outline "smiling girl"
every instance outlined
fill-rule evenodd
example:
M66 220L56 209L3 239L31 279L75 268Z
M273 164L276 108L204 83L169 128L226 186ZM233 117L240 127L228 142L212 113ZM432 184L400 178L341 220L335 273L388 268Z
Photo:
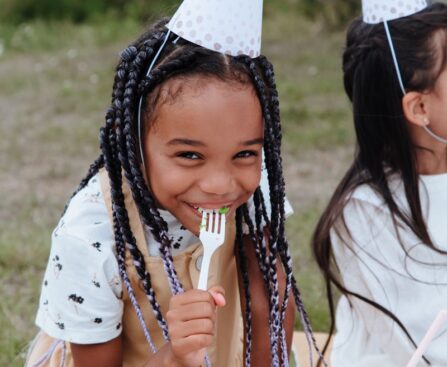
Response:
M42 329L30 357L29 364L92 366L169 366L196 367L200 365L227 366L287 366L295 309L292 295L301 314L306 333L311 341L311 331L292 272L290 254L284 232L286 208L280 153L281 137L278 102L272 66L265 57L230 56L210 50L168 33L165 21L160 21L123 52L116 72L112 102L100 135L102 152L77 190L53 234L52 248L43 286L36 324ZM225 242L213 256L208 281L209 291L196 290L203 249L198 237L202 209L222 209L226 211L227 227ZM260 188L263 154L267 176L263 178L264 190ZM141 128L137 122L138 104L142 96ZM144 76L151 61L155 64L149 75ZM158 60L155 54L162 48Z

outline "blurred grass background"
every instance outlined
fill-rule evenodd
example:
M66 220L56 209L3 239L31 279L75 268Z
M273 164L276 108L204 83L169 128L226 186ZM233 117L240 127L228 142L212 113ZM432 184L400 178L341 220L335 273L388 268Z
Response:
M98 128L102 125L104 112L109 103L115 66L120 51L143 30L145 24L162 15L171 15L179 1L69 0L52 1L48 0L0 0L0 196L0 366L21 366L27 344L36 332L34 321L43 273L48 256L50 233L57 222L66 200L84 175L90 163L98 154ZM315 330L324 331L328 328L327 306L321 278L310 253L309 240L319 215L352 157L353 139L349 104L342 89L341 56L345 27L348 19L358 12L357 0L265 0L265 11L263 51L275 65L280 96L284 129L284 164L288 196L295 210L287 225L288 235L293 254L295 271Z

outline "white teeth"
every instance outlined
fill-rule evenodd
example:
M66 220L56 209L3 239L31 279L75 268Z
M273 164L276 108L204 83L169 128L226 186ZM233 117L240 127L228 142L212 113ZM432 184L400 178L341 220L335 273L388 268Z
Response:
M203 209L199 207L194 205L189 205L192 207L200 213L204 212L203 211Z
M193 205L189 205L192 207L200 213L202 213L206 210L207 211L213 212L218 212L222 210L227 211L228 211L229 207L230 206L220 207L222 208L210 209L206 209Z

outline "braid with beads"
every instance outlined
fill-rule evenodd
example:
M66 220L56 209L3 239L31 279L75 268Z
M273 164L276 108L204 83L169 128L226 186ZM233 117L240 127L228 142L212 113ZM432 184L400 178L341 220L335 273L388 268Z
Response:
M179 280L173 264L172 249L173 244L168 234L168 226L161 216L154 198L147 185L139 153L138 129L136 117L139 100L144 95L143 104L144 120L147 124L157 105L161 85L169 79L180 75L184 76L201 75L213 77L231 83L252 84L260 101L264 119L264 153L270 191L271 214L267 212L263 195L259 187L253 195L254 217L245 204L236 210L236 243L245 298L245 366L251 366L252 319L249 280L244 244L245 228L253 245L269 299L269 331L273 366L288 366L284 325L283 324L290 293L292 292L308 341L319 353L292 269L292 263L284 228L285 217L284 210L285 188L282 170L281 147L281 131L278 95L274 79L273 67L264 56L253 59L245 56L231 57L210 51L180 38L174 43L169 39L151 73L146 77L147 68L166 37L165 19L156 24L125 50L117 67L113 86L112 103L107 113L105 126L100 130L100 144L102 153L93 164L73 195L87 185L88 181L103 167L108 171L113 207L113 222L119 271L141 325L147 341L152 351L156 349L129 280L126 269L126 255L131 259L165 339L169 339L167 325L162 313L142 254L139 250L130 225L122 188L123 180L128 184L143 223L151 232L159 245L159 250L172 293L177 294L183 292L183 287ZM286 274L286 285L282 303L280 299L277 272L280 266Z

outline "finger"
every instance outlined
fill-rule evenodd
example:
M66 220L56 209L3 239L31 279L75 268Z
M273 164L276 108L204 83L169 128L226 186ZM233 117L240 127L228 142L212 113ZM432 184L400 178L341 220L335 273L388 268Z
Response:
M225 306L226 302L225 297L225 292L224 288L218 285L216 285L212 287L207 291L211 294L216 305L216 306L221 307Z
M168 311L166 315L168 322L183 321L190 321L188 320L207 318L214 319L215 317L216 306L213 300L205 302L196 302L173 309Z
M198 319L174 324L169 326L169 335L172 340L182 339L190 336L197 335L209 335L214 336L215 326L214 320L208 318L204 319Z
M210 302L214 301L214 300L210 293L206 291L195 289L191 289L183 293L172 296L170 302L169 309L173 309L185 305L197 302Z

